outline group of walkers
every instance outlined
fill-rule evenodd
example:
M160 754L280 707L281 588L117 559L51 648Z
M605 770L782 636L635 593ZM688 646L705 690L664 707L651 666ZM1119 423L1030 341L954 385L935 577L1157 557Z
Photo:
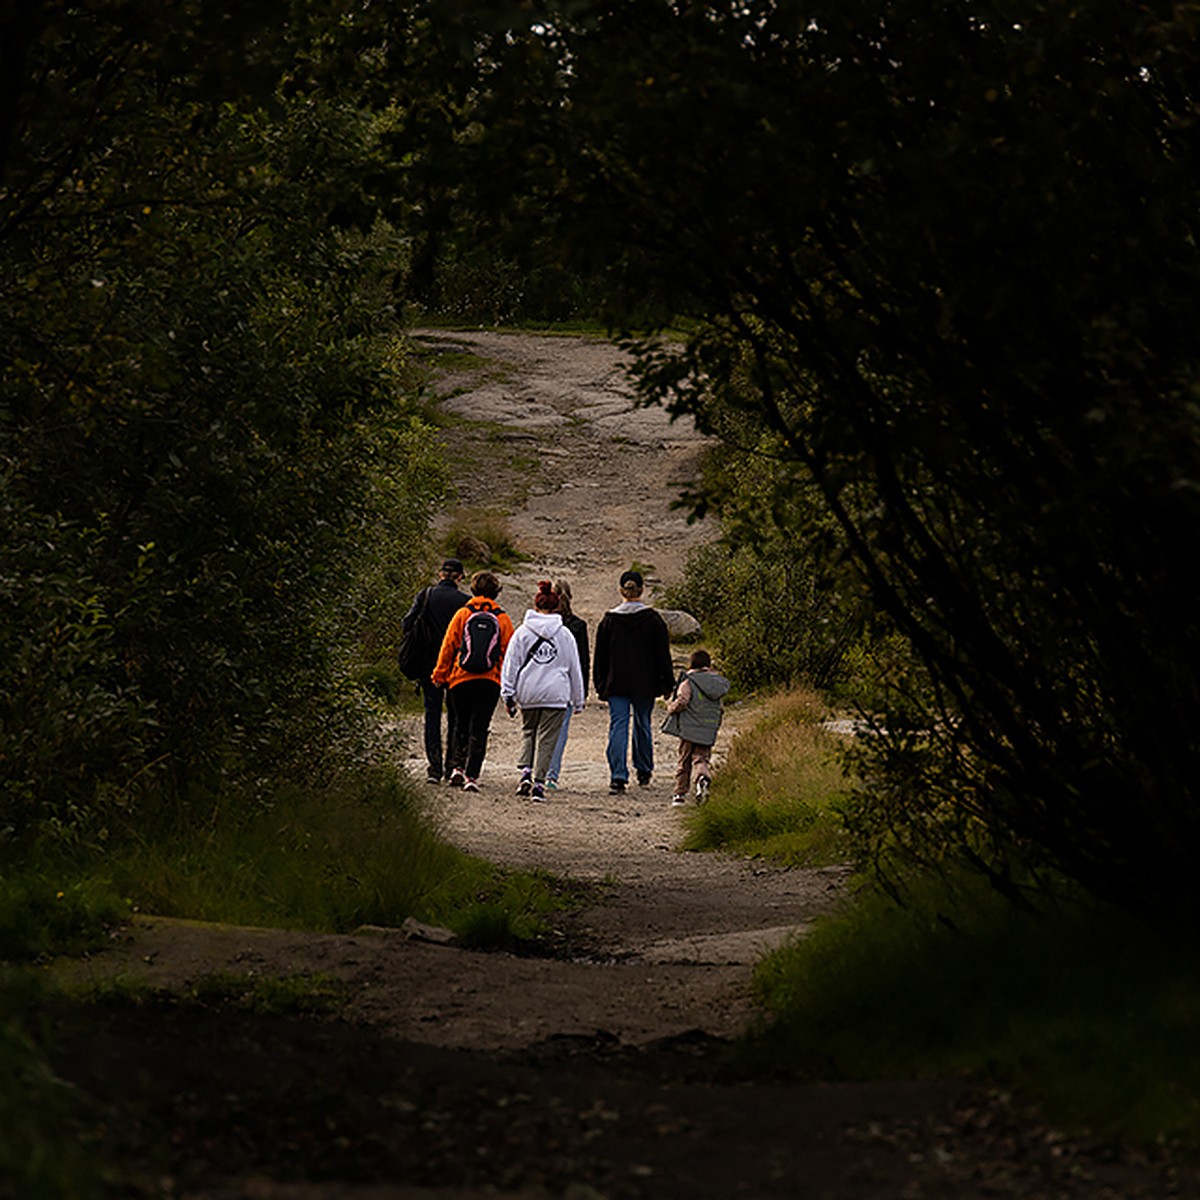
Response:
M607 757L611 795L623 795L629 783L630 746L637 783L649 786L654 768L652 718L656 698L669 697L666 732L681 738L672 804L685 804L694 774L697 800L706 799L711 775L710 753L722 718L721 699L730 686L703 649L692 653L688 671L676 681L667 626L661 615L643 601L644 579L635 569L623 572L618 583L622 602L604 614L596 629L595 652L589 663L588 625L571 610L572 590L566 581L541 581L519 628L496 602L502 587L494 573L480 570L471 576L469 597L458 587L466 572L458 558L443 561L437 583L419 591L403 620L402 665L420 685L424 703L424 745L429 781L477 793L493 713L502 701L510 718L520 717L522 734L516 794L540 801L558 786L571 717L584 709L590 677L609 714ZM443 754L442 709L446 709L446 735Z

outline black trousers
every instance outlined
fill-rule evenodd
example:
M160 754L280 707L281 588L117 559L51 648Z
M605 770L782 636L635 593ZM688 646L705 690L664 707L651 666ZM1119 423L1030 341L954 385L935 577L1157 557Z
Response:
M423 679L420 684L424 705L424 748L430 774L440 778L443 774L442 712L444 706L447 713L446 743L447 749L453 740L455 731L455 710L448 702L447 689L433 684L429 679Z
M469 679L450 688L448 694L448 702L453 724L453 733L449 741L446 765L447 773L457 767L463 770L468 778L475 779L479 776L485 756L490 725L500 692L499 684L492 679Z

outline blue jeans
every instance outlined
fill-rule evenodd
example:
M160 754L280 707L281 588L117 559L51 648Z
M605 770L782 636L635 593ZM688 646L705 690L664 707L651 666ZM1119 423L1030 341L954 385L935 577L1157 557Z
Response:
M563 722L553 749L546 776L547 781L555 781L559 779L572 711L569 706L565 711Z
M649 775L653 769L653 739L651 729L651 718L654 702L654 696L610 696L607 700L609 712L609 735L607 749L607 759L611 781L628 783L629 777L627 754L632 714L632 754L634 770L640 774Z

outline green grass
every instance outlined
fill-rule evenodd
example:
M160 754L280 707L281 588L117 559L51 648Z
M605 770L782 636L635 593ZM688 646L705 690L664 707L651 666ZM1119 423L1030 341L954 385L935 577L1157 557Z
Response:
M849 847L837 805L847 786L838 758L839 740L820 725L827 712L816 694L797 689L768 700L761 720L733 740L723 765L715 772L710 801L688 814L685 848L696 850L720 849L752 857L763 857L790 866L830 865L847 860Z
M419 327L454 332L473 332L485 328L490 332L509 332L551 336L571 337L588 336L605 339L610 335L604 322L591 318L566 319L554 322L517 319L507 320L502 324L491 324L483 326L478 322L467 322L445 314L433 313L423 313L413 317L413 323Z
M975 880L952 889L929 880L905 908L875 893L861 897L844 916L822 923L809 938L769 955L756 970L755 988L773 1023L749 1042L749 1053L776 1066L783 1063L825 1079L966 1075L1004 1084L1039 1104L1050 1119L1069 1128L1151 1144L1175 1141L1200 1147L1200 964L1190 947L1171 942L1120 914L1059 899L1035 913L1022 912Z
M15 961L47 953L71 952L101 944L107 930L133 910L196 920L344 933L363 925L399 926L407 917L457 928L480 903L508 910L512 928L504 940L537 936L548 914L570 903L561 888L546 875L505 870L458 851L440 838L410 781L400 773L377 772L325 789L280 789L269 801L237 802L230 796L194 798L186 818L141 817L132 830L89 848L8 847L0 866L0 944L4 958Z
M516 544L505 514L490 508L462 508L453 513L449 524L440 541L440 548L445 555L458 556L463 545L469 539L486 545L489 553L484 557L464 556L464 565L469 576L474 570L487 569L497 572L505 572L528 557Z
M405 779L388 774L359 781L357 786L318 793L298 792L281 795L269 808L243 820L219 815L209 824L156 835L126 849L109 866L120 891L132 897L138 908L164 916L343 933L365 924L397 927L407 917L450 926L480 900L515 907L514 916L536 929L538 913L551 910L558 901L546 880L503 870L461 852L441 840Z
M102 946L106 933L128 917L130 905L105 880L93 878L69 878L65 872L46 871L33 868L14 874L8 870L0 881L0 961L15 962L34 959L48 953L76 953Z

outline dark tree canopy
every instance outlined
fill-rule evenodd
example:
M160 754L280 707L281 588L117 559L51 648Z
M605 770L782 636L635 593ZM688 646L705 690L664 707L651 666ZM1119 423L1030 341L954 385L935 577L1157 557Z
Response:
M460 137L455 200L476 238L525 203L554 218L558 252L597 282L618 326L683 319L691 333L683 356L646 352L644 390L720 430L723 412L757 424L786 467L818 487L878 605L912 643L925 667L882 717L869 764L861 827L875 851L964 852L1003 882L1007 856L1059 869L1097 893L1142 910L1195 902L1188 879L1200 828L1200 621L1194 537L1200 524L1198 162L1197 8L1166 4L751 2L724 5L640 2L506 7L510 35L477 79Z

